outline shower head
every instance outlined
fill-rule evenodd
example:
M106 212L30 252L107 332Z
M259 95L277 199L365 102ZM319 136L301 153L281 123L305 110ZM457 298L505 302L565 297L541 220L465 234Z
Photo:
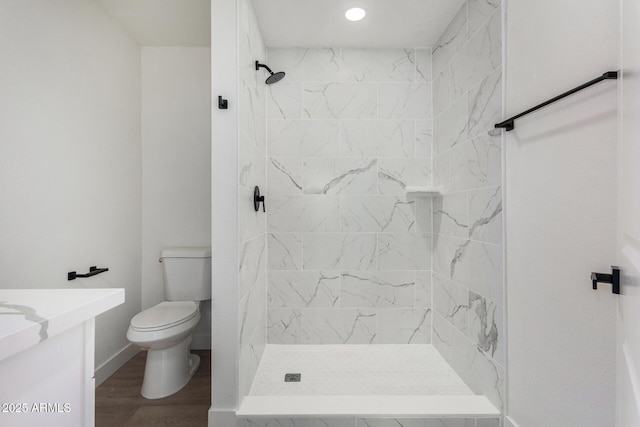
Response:
M259 61L255 61L255 67L257 71L261 67L266 69L270 74L270 75L265 81L265 83L269 85L275 83L276 83L285 77L285 72L278 72L274 73L268 66L264 64L260 64Z

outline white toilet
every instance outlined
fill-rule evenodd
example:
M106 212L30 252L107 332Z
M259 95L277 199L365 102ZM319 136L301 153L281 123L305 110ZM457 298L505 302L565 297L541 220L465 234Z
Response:
M128 341L148 350L141 394L148 399L158 399L174 394L186 385L201 363L198 355L190 354L189 348L192 338L192 333L200 319L200 301L211 299L211 248L168 248L161 251L160 261L163 267L164 288L166 301L143 311L132 318L127 334Z

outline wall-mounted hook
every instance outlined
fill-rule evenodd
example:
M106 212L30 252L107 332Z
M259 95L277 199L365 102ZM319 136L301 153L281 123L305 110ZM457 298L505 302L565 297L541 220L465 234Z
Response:
M262 203L263 207L263 212L266 212L265 201L265 197L261 195L260 194L260 190L258 186L255 186L254 191L254 207L255 211L259 210L260 203Z
M612 266L612 272L611 274L591 272L592 288L597 291L597 283L608 283L612 285L612 293L616 294L620 294L620 269L616 266Z
M228 109L228 101L227 99L223 99L222 96L218 96L218 108L221 109Z

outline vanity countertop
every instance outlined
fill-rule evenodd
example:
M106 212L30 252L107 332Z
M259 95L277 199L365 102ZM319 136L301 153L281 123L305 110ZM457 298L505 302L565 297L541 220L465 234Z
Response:
M0 361L5 359L47 339L63 332L123 303L125 298L124 289L116 288L107 289L0 289Z

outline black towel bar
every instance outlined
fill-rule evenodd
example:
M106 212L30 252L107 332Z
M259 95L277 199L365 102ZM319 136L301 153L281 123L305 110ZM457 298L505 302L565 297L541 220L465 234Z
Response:
M89 269L89 273L85 274L77 274L77 272L73 271L72 272L68 272L68 281L73 280L77 278L82 278L91 277L109 270L108 268L98 268L95 266L91 266Z
M561 94L523 112L499 123L495 124L494 128L503 128L507 131L514 130L514 121L519 118L530 113L577 92L604 80L613 79L618 79L618 71L609 71L598 77L575 88Z

